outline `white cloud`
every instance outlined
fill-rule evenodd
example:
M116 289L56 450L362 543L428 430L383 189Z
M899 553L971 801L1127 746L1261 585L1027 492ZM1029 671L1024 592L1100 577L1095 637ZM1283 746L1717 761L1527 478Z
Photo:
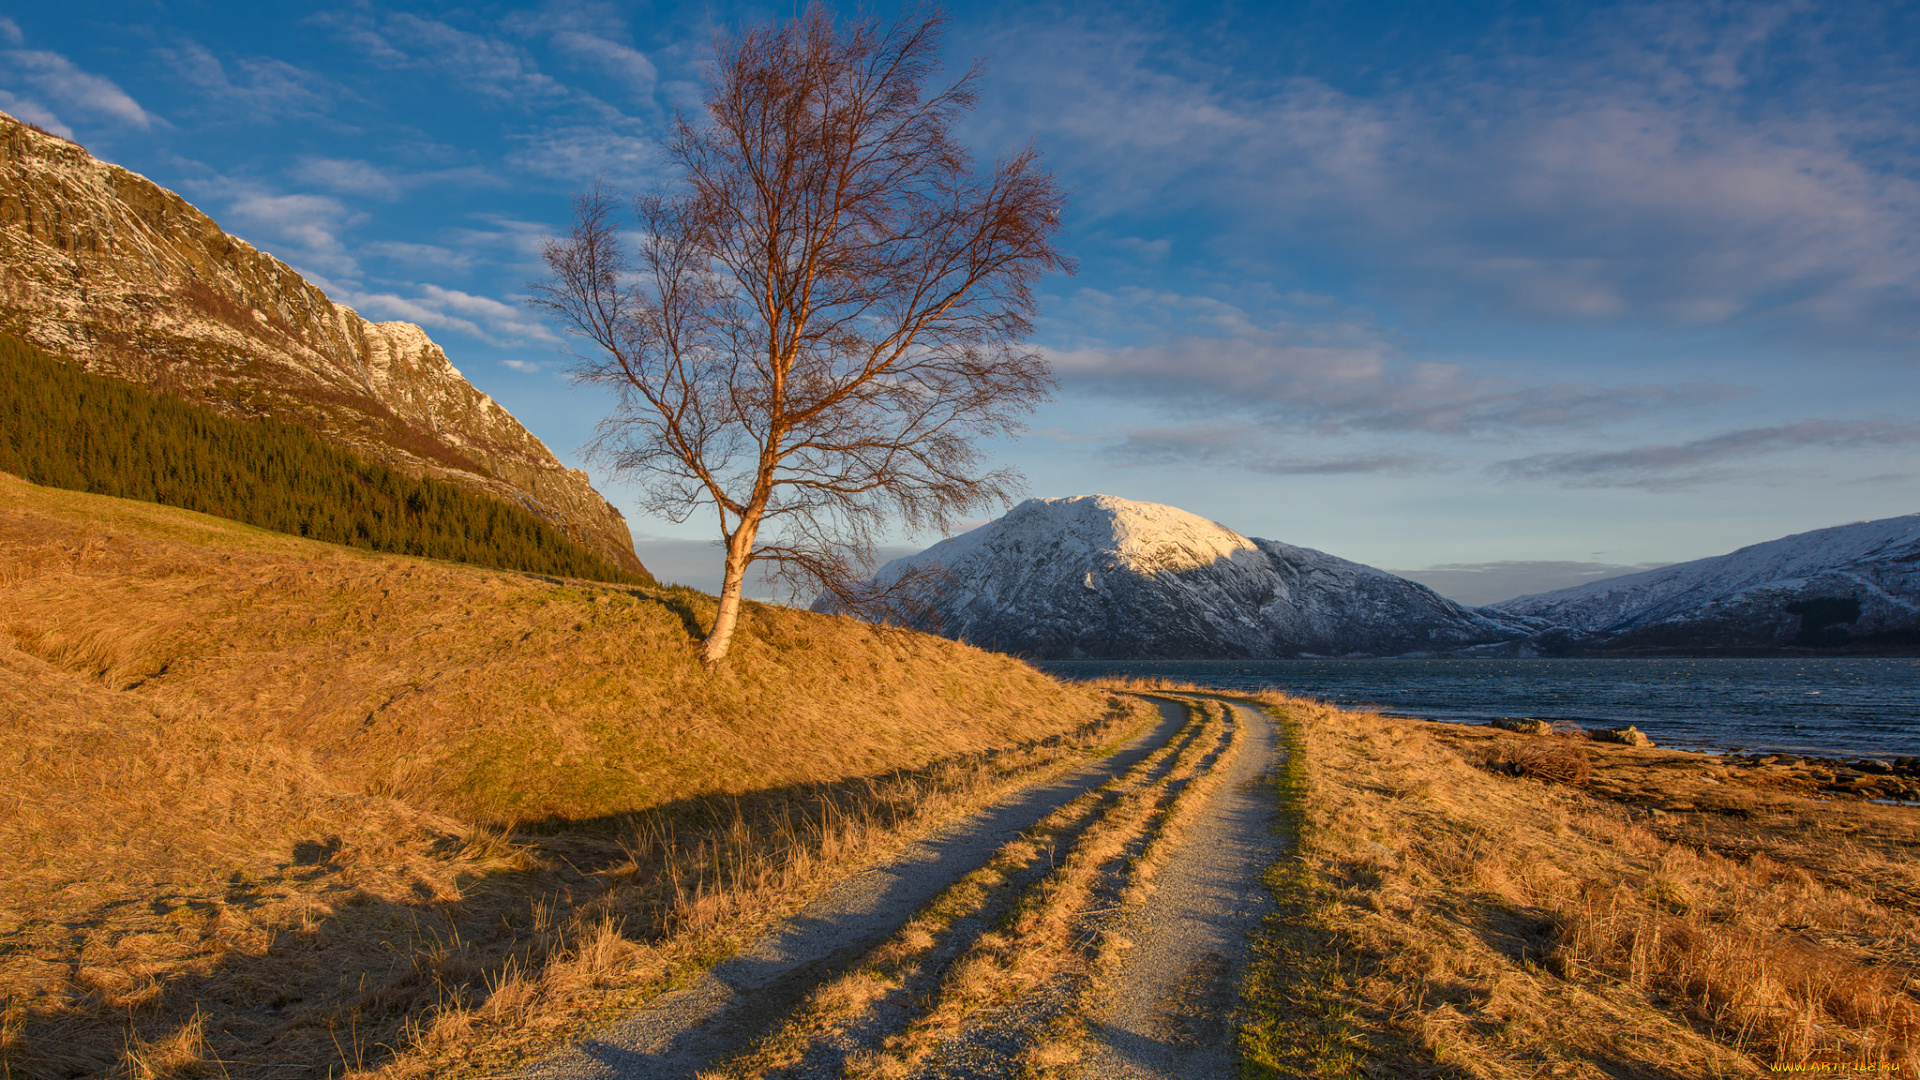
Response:
M404 188L387 170L363 160L306 157L299 160L288 170L288 174L299 181L345 195L358 195L384 199L399 198Z
M476 262L475 253L457 250L440 245L391 241L379 241L359 245L362 251L406 265L462 273L472 269Z
M1755 457L1811 449L1886 451L1920 445L1920 423L1887 420L1813 420L1784 425L1738 430L1676 444L1652 444L1620 450L1547 453L1498 462L1491 471L1503 479L1554 481L1569 487L1624 487L1654 490L1683 490L1705 483L1753 473L1764 467L1750 464Z
M310 261L316 261L333 274L353 274L356 264L348 254L342 235L346 229L364 218L334 198L309 194L279 194L246 185L236 185L229 196L226 216L254 236L290 244L299 255Z
M534 362L515 359L506 359L501 361L502 365L510 369L524 373L536 373L542 370L542 366Z
M70 140L74 139L74 132L52 111L35 99L16 96L0 89L0 110L22 121L35 124L56 135Z
M42 50L0 50L0 78L10 77L32 88L63 110L110 119L146 130L158 120L111 80L85 71L60 54Z
M645 54L628 46L592 34L569 30L556 33L550 39L555 46L578 59L585 61L626 84L629 90L640 96L650 95L655 89L658 79L657 68Z
M13 47L18 47L24 44L24 36L18 25L12 18L0 17L0 42Z
M483 167L471 166L415 171L385 167L364 160L310 156L298 159L286 170L289 176L304 183L340 194L364 196L387 200L395 200L420 189L443 185L487 188L504 186L504 181Z
M519 137L522 147L509 157L510 163L520 169L569 181L584 187L596 178L605 178L617 187L636 187L651 181L656 171L657 148L651 139L601 126L578 125L542 131Z
M354 294L349 302L363 314L373 312L413 322L429 328L450 329L498 344L532 341L557 343L560 339L521 306L442 287L428 282L411 286L412 296L405 296L392 292Z

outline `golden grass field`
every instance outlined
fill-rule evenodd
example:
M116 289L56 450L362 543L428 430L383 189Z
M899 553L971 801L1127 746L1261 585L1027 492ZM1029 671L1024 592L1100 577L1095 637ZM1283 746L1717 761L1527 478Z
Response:
M1790 770L1730 765L1707 756L1383 717L1273 695L1264 699L1288 727L1290 759L1278 787L1298 852L1270 875L1285 912L1268 926L1250 996L1259 1018L1242 1031L1252 1074L1261 1076L1702 1077L1763 1075L1783 1067L1912 1077L1920 1067L1920 818L1916 808L1813 796ZM1500 765L1556 742L1560 752L1587 757L1590 777L1581 785L1504 775Z
M836 880L1023 783L1069 768L1150 720L1150 706L1115 691L1195 691L1164 683L1067 687L1016 661L936 638L751 604L725 669L703 673L696 643L713 601L691 590L614 588L392 557L307 542L179 510L0 482L0 1077L492 1077L596 1027L727 954ZM1275 788L1293 852L1268 874L1281 908L1258 938L1241 1044L1251 1076L1738 1077L1791 1065L1914 1075L1920 1063L1920 810L1876 804L1813 769L1398 719L1267 694L1290 751ZM1086 1040L1083 1008L1111 964L1071 915L1129 881L1145 882L1209 790L1207 763L1233 746L1216 706L1197 703L1185 732L1122 777L1068 806L948 892L724 1073L772 1077L812 1040L901 995L931 995L925 1013L853 1069L880 1077L909 1073L938 1042L985 1022L1020 988L1084 978L1021 1058L1032 1075L1071 1075ZM935 940L1003 908L948 968L931 964Z
M602 587L368 553L305 541L171 508L40 488L0 475L0 977L0 1058L7 1076L289 1076L274 1063L304 1063L308 1074L442 1075L519 1061L719 956L828 880L1027 778L1065 766L1146 719L1145 706L1096 690L1065 686L1016 661L956 643L834 617L750 604L727 667L711 677L699 668L697 642L713 600L690 590Z

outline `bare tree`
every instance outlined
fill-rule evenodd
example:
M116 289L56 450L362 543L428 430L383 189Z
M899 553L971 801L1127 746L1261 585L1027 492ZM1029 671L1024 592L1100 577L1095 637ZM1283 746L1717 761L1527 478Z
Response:
M795 595L808 587L856 609L877 599L858 582L872 566L875 540L895 517L911 527L947 529L962 514L1011 500L1021 480L1010 469L983 471L978 439L1011 430L1055 385L1043 357L1024 345L1035 313L1034 284L1044 273L1074 269L1053 245L1065 196L1030 147L981 174L950 132L956 117L973 106L979 65L944 90L926 95L945 16L926 8L887 26L868 18L842 28L817 4L794 21L715 40L703 117L678 116L668 152L685 180L624 201L598 186L575 200L576 220L568 238L548 241L535 302L590 345L575 370L620 395L592 448L618 472L643 477L647 509L681 522L705 505L717 513L726 562L718 612L703 647L706 666L717 667L728 651L748 566L767 559Z

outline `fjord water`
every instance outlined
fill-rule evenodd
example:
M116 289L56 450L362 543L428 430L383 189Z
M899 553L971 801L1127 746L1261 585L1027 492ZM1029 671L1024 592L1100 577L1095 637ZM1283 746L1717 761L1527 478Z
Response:
M1229 690L1274 689L1343 706L1370 707L1391 715L1470 723L1505 717L1571 721L1590 727L1636 725L1658 744L1682 749L1759 751L1835 757L1888 757L1920 755L1920 658L1582 659L1419 659L1238 661L1042 661L1036 667L1075 681L1106 676L1161 677Z

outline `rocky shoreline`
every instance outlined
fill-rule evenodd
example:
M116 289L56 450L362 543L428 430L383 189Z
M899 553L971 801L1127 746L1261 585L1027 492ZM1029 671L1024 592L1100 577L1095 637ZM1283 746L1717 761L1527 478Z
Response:
M1818 798L1839 798L1920 804L1920 758L1905 756L1890 758L1839 758L1773 753L1711 753L1659 748L1635 727L1589 729L1565 722L1554 723L1528 718L1500 718L1479 726L1521 735L1567 739L1659 751L1682 762L1694 762L1707 772L1706 780Z

